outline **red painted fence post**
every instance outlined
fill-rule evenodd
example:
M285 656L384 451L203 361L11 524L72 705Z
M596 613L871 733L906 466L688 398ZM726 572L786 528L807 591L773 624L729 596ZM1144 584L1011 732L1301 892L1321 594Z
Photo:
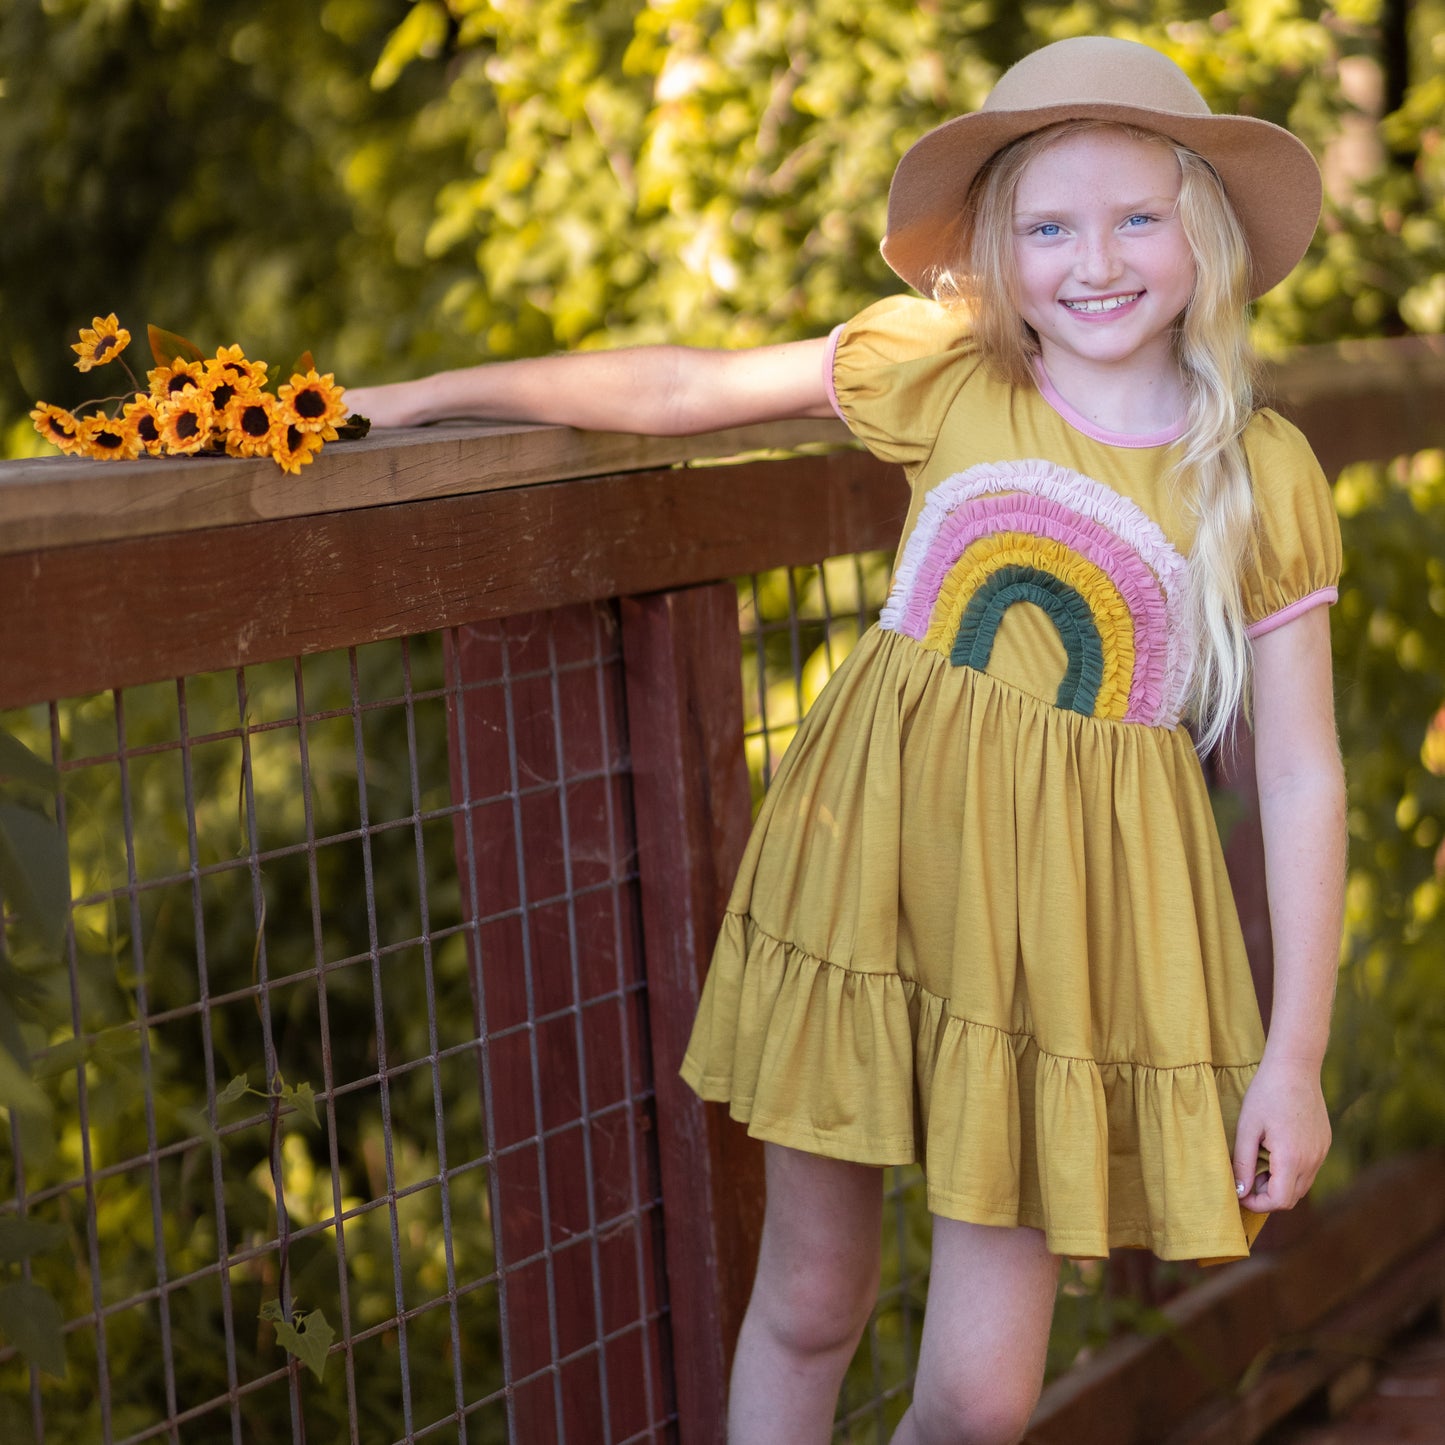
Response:
M754 1266L763 1202L762 1150L718 1105L701 1103L677 1077L710 953L750 825L750 796L742 740L741 654L734 585L716 584L622 600L623 647L662 1182L664 1226L680 1429L683 1445L722 1445L728 1369Z

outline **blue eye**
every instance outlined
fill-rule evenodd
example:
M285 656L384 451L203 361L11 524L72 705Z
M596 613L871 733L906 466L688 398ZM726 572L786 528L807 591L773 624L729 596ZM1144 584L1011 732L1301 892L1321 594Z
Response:
M1131 216L1126 220L1126 225L1132 227L1149 224L1155 217L1144 213L1140 213Z
M1035 234L1046 237L1053 237L1062 233L1061 228L1057 223L1043 223L1035 228Z

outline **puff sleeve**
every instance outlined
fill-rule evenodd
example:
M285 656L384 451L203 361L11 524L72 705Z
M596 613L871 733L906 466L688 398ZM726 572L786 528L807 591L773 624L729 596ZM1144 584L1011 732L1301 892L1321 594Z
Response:
M1260 636L1312 607L1335 602L1342 561L1340 529L1329 485L1307 441L1297 428L1272 411L1258 413L1245 434L1245 450L1253 482L1259 521L1257 545L1241 580L1249 636Z
M834 331L826 359L829 392L835 411L875 456L913 468L930 456L940 425L959 390L978 366L977 355L969 338L966 318L959 312L918 297L896 295L874 304Z

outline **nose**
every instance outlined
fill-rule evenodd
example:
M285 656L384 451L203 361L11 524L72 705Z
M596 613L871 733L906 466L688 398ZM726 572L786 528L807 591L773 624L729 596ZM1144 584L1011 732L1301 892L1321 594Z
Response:
M1111 228L1097 232L1087 232L1080 236L1075 261L1075 274L1080 283L1098 288L1116 280L1121 268L1115 237Z

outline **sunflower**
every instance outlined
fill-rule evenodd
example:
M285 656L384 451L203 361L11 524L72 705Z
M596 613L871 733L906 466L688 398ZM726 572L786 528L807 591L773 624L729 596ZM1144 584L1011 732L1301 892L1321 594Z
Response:
M125 418L112 418L99 414L85 419L80 428L80 454L93 458L112 460L129 460L138 456L142 448L142 443L133 425Z
M210 441L215 417L209 394L193 386L160 403L158 410L161 436L166 451L173 454L192 455L203 449Z
M200 385L211 397L218 424L222 415L233 399L239 395L253 392L259 389L247 378L243 378L220 361L212 360L205 363L203 375Z
M129 331L120 327L115 313L105 317L94 317L91 328L81 328L79 342L72 345L72 349L79 355L75 365L80 372L87 372L96 366L105 364L114 359L125 349L131 339Z
M72 454L81 450L80 431L83 422L69 411L49 403L40 402L29 414L38 433L46 440L66 454Z
M205 376L205 363L177 357L169 364L149 370L150 395L158 401L164 401L190 389L202 387Z
M233 457L250 457L271 455L273 443L272 433L276 422L276 399L269 393L257 390L240 394L234 397L225 409L222 425L224 429L226 452Z
M333 373L319 376L313 367L304 375L295 373L289 382L278 388L278 397L289 420L303 432L318 434L326 441L337 439L335 424L346 419L347 409L344 400L344 388L335 385Z
M137 392L133 401L126 404L123 413L124 420L132 426L143 450L149 455L155 456L164 454L165 446L161 431L161 424L158 402L146 392Z
M248 384L260 390L267 382L268 362L249 360L244 354L241 347L234 345L218 348L214 360L207 362L208 369L213 366L224 368L230 375L233 383L241 390Z
M302 466L310 464L323 445L323 438L319 433L303 431L285 416L284 408L278 407L270 438L272 457L285 472L298 474Z

